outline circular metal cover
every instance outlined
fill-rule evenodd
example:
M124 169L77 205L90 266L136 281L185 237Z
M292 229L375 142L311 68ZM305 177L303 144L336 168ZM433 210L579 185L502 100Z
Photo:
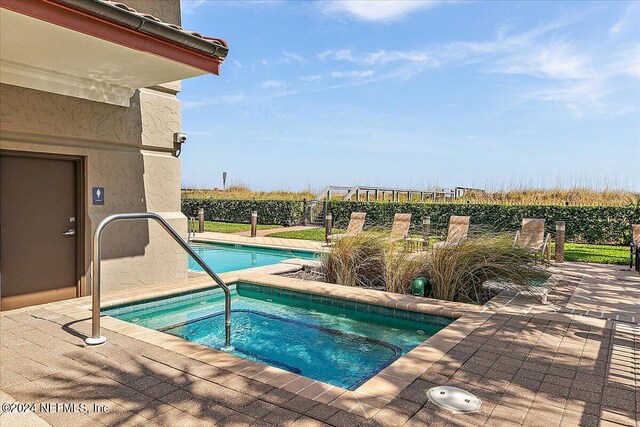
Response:
M467 391L456 387L446 386L440 386L438 387L433 387L426 392L429 400L438 406L450 410L455 413L467 413L480 411L481 403L479 398Z

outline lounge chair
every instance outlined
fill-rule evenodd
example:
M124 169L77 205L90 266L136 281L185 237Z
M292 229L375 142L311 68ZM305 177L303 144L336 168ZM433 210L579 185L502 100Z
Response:
M640 272L640 224L632 224L632 240L630 244L630 262L629 267L630 269L634 268L634 264L633 260L635 255L635 270Z
M446 241L434 243L434 249L455 247L464 241L467 237L470 221L470 216L451 216L450 218L448 232Z
M394 216L394 219L391 231L389 236L387 239L390 241L398 241L403 240L408 237L409 233L411 218L411 214L396 213Z
M537 255L539 253L546 256L548 261L551 254L547 251L548 247L549 233L545 233L545 219L539 219L523 218L522 223L521 230L517 231L514 241L514 247L517 247L529 249Z
M340 234L332 234L327 237L328 242L331 243L342 238L347 237L352 237L358 235L363 230L366 214L362 212L352 212L349 223L347 227L346 233Z

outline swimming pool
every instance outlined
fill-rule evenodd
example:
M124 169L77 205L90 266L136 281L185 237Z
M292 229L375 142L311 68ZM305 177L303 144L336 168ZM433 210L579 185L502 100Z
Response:
M258 267L275 264L287 259L297 258L310 259L316 259L320 256L312 252L296 251L281 249L239 245L218 243L192 243L191 246L200 257L217 273L222 273L254 267ZM203 271L201 267L189 256L188 268L191 270Z
M232 286L232 354L270 365L317 380L348 389L355 389L397 359L449 324L452 319L299 292L240 282ZM104 314L170 334L217 349L224 347L224 312L223 295L220 289L210 289L176 296L106 309Z

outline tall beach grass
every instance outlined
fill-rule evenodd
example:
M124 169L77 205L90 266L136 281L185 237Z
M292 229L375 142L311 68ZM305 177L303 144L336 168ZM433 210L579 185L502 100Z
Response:
M527 250L513 247L513 236L503 234L486 234L468 239L459 245L452 247L416 252L407 247L401 242L392 242L379 232L365 232L357 236L343 238L336 242L323 262L322 270L328 282L349 286L365 287L399 293L410 293L413 280L421 276L428 277L430 284L430 291L428 296L449 301L457 301L481 304L487 301L491 296L492 291L484 286L488 282L499 282L506 286L519 290L530 290L536 279L541 277L544 273L543 267L536 263L534 255Z
M566 204L584 206L625 206L636 203L640 200L640 194L632 191L607 189L600 190L576 187L550 189L517 188L494 191L469 191L464 197L454 200L444 199L436 199L436 203L512 204L533 205L562 205ZM303 191L277 190L271 191L255 191L241 183L230 184L227 190L198 188L186 188L182 190L182 198L193 198L279 200L315 200L318 191L310 188ZM404 202L408 201L406 194L399 194L399 201ZM332 199L341 200L345 194L334 194ZM382 201L393 201L389 192ZM419 195L414 195L412 201L419 202ZM365 194L360 194L360 201L365 201Z

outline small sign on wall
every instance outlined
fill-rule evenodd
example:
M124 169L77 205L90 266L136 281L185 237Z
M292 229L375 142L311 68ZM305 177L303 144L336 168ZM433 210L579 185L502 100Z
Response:
M102 187L93 187L92 191L92 195L93 205L104 205L104 188Z

